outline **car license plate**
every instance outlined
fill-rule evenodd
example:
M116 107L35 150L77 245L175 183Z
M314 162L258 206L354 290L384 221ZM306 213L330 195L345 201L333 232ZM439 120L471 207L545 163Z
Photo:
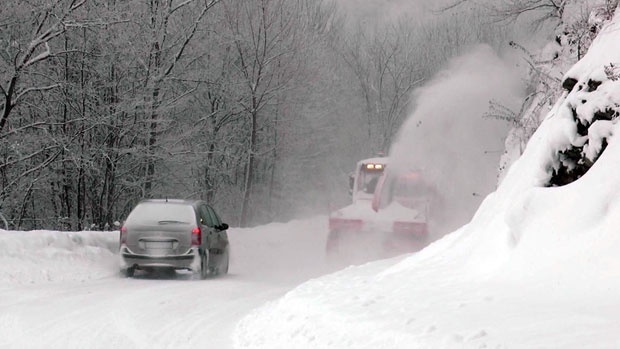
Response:
M172 242L145 242L145 245L146 249L171 249L172 247Z

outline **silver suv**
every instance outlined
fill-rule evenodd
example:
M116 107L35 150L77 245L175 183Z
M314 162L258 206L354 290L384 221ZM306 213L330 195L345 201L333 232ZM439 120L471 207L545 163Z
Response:
M211 275L224 274L228 273L229 257L229 243L227 234L228 224L222 222L213 209L203 201L159 199L141 201L129 214L120 231L120 244L121 272L130 277L134 275L135 270L144 270L149 271L161 268L180 270L189 270L200 274L201 279Z

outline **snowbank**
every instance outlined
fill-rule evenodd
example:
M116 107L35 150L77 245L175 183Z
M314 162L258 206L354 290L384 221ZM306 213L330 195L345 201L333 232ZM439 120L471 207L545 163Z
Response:
M119 276L118 231L93 231L73 232L51 231L0 231L0 288L12 288L19 285L27 285L56 282L82 282L86 280ZM296 220L286 223L275 223L253 228L230 228L228 233L231 244L231 258L230 273L247 273L242 277L282 284L300 282L334 270L332 266L325 263L325 244L327 233L327 216L319 216L303 220Z
M98 232L93 231L75 232L33 231L8 231L0 230L0 239L0 288L17 285L34 284L45 282L70 281L81 281L108 276L118 272L117 256L119 235L118 231Z
M318 217L245 229L231 228L228 233L231 244L231 263L228 275L207 280L194 279L188 272L152 274L139 273L132 280L119 277L118 252L119 232L0 231L0 348L190 348L211 347L228 348L232 346L231 333L237 321L254 308L278 297L305 280L325 273L324 254L327 231L327 216Z
M558 162L558 152L578 143L573 112L576 102L587 105L587 110L602 110L619 107L616 99L620 92L614 76L605 73L605 66L620 64L620 21L617 16L598 36L587 55L565 75L577 80L576 89L565 91L533 136L521 158L513 164L499 188L486 198L469 224L404 260L383 261L345 270L335 274L305 283L279 300L254 311L238 324L234 337L236 348L533 348L615 348L620 347L620 305L617 301L620 290L620 148L617 117L600 129L594 128L588 136L594 143L609 143L603 153L585 175L573 183L560 187L546 187ZM584 95L585 87L593 77L603 84Z

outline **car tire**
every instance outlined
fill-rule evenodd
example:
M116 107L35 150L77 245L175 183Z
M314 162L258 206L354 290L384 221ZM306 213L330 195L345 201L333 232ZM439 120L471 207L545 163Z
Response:
M129 278L134 276L135 272L135 268L134 267L131 267L121 270L122 275L125 277Z
M218 274L226 274L228 273L229 265L229 252L227 249L224 256L222 259L222 261L220 266L218 269Z
M200 278L202 279L206 279L209 275L209 268L208 263L209 265L209 259L208 252L206 251L200 254Z

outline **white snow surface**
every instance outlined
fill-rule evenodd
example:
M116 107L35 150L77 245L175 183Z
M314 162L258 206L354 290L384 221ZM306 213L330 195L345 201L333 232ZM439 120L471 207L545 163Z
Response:
M250 228L229 230L232 250L230 275L198 281L189 274L163 275L139 274L129 280L118 275L118 232L0 231L0 348L265 348L620 348L620 175L620 144L615 136L620 131L616 120L590 127L589 145L599 147L604 137L609 145L588 173L576 182L562 187L545 188L556 151L584 141L575 137L571 108L584 101L580 116L585 118L617 101L620 87L603 72L606 65L620 63L620 25L616 19L599 36L586 56L565 75L576 78L583 87L592 77L604 82L598 89L585 95L577 89L564 93L547 115L520 158L510 168L498 189L486 197L470 222L417 253L346 268L336 272L324 260L327 216Z
M137 273L134 278L128 279L119 276L118 244L119 232L0 231L0 348L20 349L25 348L188 348L207 347L232 348L232 332L236 322L253 309L283 294L299 283L334 270L324 263L324 252L327 229L327 216L285 223L276 223L249 229L231 228L228 233L231 244L231 262L229 275L203 280L195 279L190 272L178 272L174 274L151 274Z
M620 348L620 218L620 144L616 135L620 130L616 121L594 128L590 138L596 143L607 136L608 146L593 167L579 180L563 187L545 187L557 151L577 142L570 107L582 93L576 88L563 94L531 139L523 155L511 167L498 189L486 197L470 223L413 255L348 268L334 274L306 282L281 298L254 311L239 322L234 333L235 348ZM590 110L604 110L608 103L617 103L620 87L603 74L604 65L620 63L620 22L617 17L600 34L585 57L566 74L577 79L582 84L593 78L603 82L599 89L588 93L586 102Z

